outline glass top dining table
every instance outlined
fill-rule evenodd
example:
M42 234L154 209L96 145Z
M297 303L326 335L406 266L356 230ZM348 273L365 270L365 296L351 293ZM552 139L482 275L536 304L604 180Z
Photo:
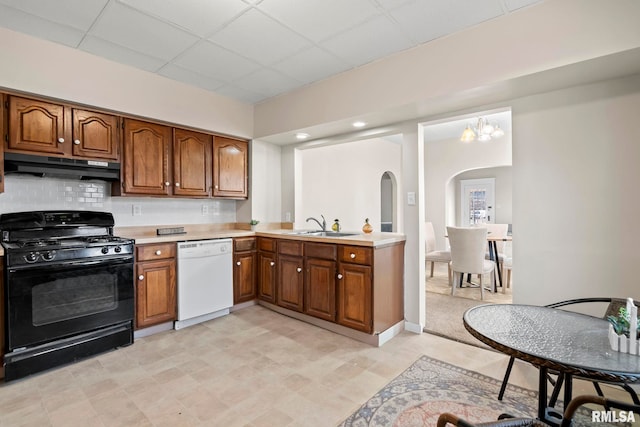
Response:
M559 309L540 306L512 304L486 304L471 308L464 313L463 322L466 329L475 337L487 345L508 355L528 362L540 368L539 393L539 419L547 419L547 403L546 376L548 370L557 371L566 375L569 379L574 376L592 380L616 383L640 383L640 356L615 351L610 348L608 338L608 322L600 318ZM572 396L565 394L565 401Z

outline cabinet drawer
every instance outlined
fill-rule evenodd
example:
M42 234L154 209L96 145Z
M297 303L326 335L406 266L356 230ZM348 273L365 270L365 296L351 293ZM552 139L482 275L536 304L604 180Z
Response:
M256 249L256 237L248 237L246 238L237 238L233 239L234 245L234 252L252 251Z
M278 253L280 254L298 256L303 256L303 242L298 241L280 240L278 242Z
M276 242L274 239L266 238L258 238L258 248L260 251L275 252L276 250Z
M305 256L311 258L319 258L323 259L336 260L337 256L337 249L336 245L332 244L312 243L305 243L304 248Z
M142 245L136 246L136 260L139 261L155 260L160 259L175 258L176 254L176 247L175 243L165 243L161 244L152 244Z
M339 259L341 262L345 262L366 265L372 265L372 256L373 252L371 248L358 246L339 246Z

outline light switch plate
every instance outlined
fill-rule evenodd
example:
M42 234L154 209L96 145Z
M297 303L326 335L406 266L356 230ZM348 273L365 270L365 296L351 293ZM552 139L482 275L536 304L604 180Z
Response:
M416 201L415 192L408 192L407 195L407 204L410 205L415 205L416 203Z

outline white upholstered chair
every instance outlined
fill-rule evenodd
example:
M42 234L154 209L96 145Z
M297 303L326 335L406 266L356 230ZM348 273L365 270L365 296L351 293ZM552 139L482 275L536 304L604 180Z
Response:
M447 227L447 232L451 249L451 268L453 275L452 296L458 283L462 283L464 274L468 274L479 275L479 285L481 292L481 299L484 299L484 288L482 279L484 275L490 274L490 283L493 283L496 265L493 261L485 259L487 240L487 229L483 227Z
M451 269L449 264L451 260L451 255L450 251L444 251L436 250L436 240L433 226L431 222L426 222L426 258L425 256L426 262L430 262L430 277L433 277L434 271L434 263L439 262L446 263L448 268L448 278L449 284L452 284L452 278Z

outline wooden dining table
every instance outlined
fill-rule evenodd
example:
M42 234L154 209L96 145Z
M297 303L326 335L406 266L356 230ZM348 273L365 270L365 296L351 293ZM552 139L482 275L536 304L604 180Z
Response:
M526 361L539 368L537 417L552 426L559 426L562 419L562 411L550 406L554 399L549 399L547 387L547 374L550 370L561 373L564 379L564 401L565 405L572 399L572 378L575 377L602 382L624 384L640 384L640 356L615 351L610 348L608 340L608 322L603 319L579 313L542 306L511 304L486 304L471 308L464 313L463 322L465 327L474 337L491 347L510 356Z

